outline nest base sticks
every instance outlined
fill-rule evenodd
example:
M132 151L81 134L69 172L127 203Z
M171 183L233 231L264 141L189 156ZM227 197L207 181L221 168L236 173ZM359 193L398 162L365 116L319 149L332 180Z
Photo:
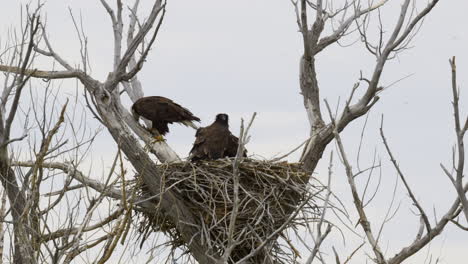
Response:
M314 202L317 195L322 191L324 187L308 184L311 175L301 170L301 164L282 162L271 163L267 161L262 161L246 159L239 163L238 170L238 208L235 217L235 225L231 232L230 225L235 198L234 191L233 159L224 159L213 161L203 161L195 163L176 163L159 165L163 176L165 189L169 189L181 196L186 205L199 220L200 230L203 241L216 253L223 255L230 241L235 244L230 257L230 262L236 262L248 256L253 263L289 263L297 257L294 248L290 245L286 247L280 243L278 237L282 237L284 243L288 241L281 232L286 228L303 224L307 221L320 218L320 211ZM173 247L184 246L174 224L156 215L143 214L140 230L144 236L152 231L163 231L171 238ZM294 217L300 212L308 217ZM145 192L145 186L140 186L144 196Z

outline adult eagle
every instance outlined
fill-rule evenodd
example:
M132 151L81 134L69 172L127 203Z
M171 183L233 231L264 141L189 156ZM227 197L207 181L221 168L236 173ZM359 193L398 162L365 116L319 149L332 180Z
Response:
M175 122L197 129L197 126L192 122L197 121L199 123L200 119L192 114L189 110L183 107L169 99L161 96L150 96L146 97L143 97L139 99L133 104L131 108L133 116L137 122L140 116L149 120L153 123L150 132L154 135L156 135L156 130L162 136L169 132L168 124L171 124Z
M236 157L239 142L238 138L229 131L228 118L228 114L218 114L214 122L209 126L198 129L195 135L196 139L190 152L190 156L191 161L206 160L212 160L227 157ZM247 150L244 150L243 156L246 157Z

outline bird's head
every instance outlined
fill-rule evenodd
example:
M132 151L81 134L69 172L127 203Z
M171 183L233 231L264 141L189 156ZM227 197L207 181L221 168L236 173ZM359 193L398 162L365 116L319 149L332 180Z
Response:
M216 115L216 120L214 121L222 124L228 125L228 119L229 119L227 114L221 113Z

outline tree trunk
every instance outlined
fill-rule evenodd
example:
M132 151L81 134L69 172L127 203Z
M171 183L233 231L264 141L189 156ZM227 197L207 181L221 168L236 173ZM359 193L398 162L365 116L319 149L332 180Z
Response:
M13 262L20 264L31 264L35 263L33 251L31 244L30 236L27 235L31 233L28 226L27 215L28 215L25 211L26 200L23 192L21 192L16 179L15 174L9 163L9 159L6 146L0 150L0 180L7 194L9 201L13 220L14 234L14 251Z
M198 225L195 217L184 205L178 195L171 191L163 190L162 178L155 163L145 151L140 147L140 143L133 135L126 125L124 121L131 118L129 112L122 108L118 96L114 94L111 98L107 98L104 100L96 98L97 108L110 134L136 170L143 181L150 191L152 195L160 195L160 199L156 198L162 213L172 221L176 226L190 252L199 263L214 264L216 257L210 248L209 248L201 242Z

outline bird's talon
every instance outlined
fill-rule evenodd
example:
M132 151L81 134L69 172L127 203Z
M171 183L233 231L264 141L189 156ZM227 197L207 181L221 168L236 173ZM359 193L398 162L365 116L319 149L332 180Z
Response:
M152 141L153 145L155 143L164 142L166 141L162 135L157 135L159 136L154 136L154 140Z

